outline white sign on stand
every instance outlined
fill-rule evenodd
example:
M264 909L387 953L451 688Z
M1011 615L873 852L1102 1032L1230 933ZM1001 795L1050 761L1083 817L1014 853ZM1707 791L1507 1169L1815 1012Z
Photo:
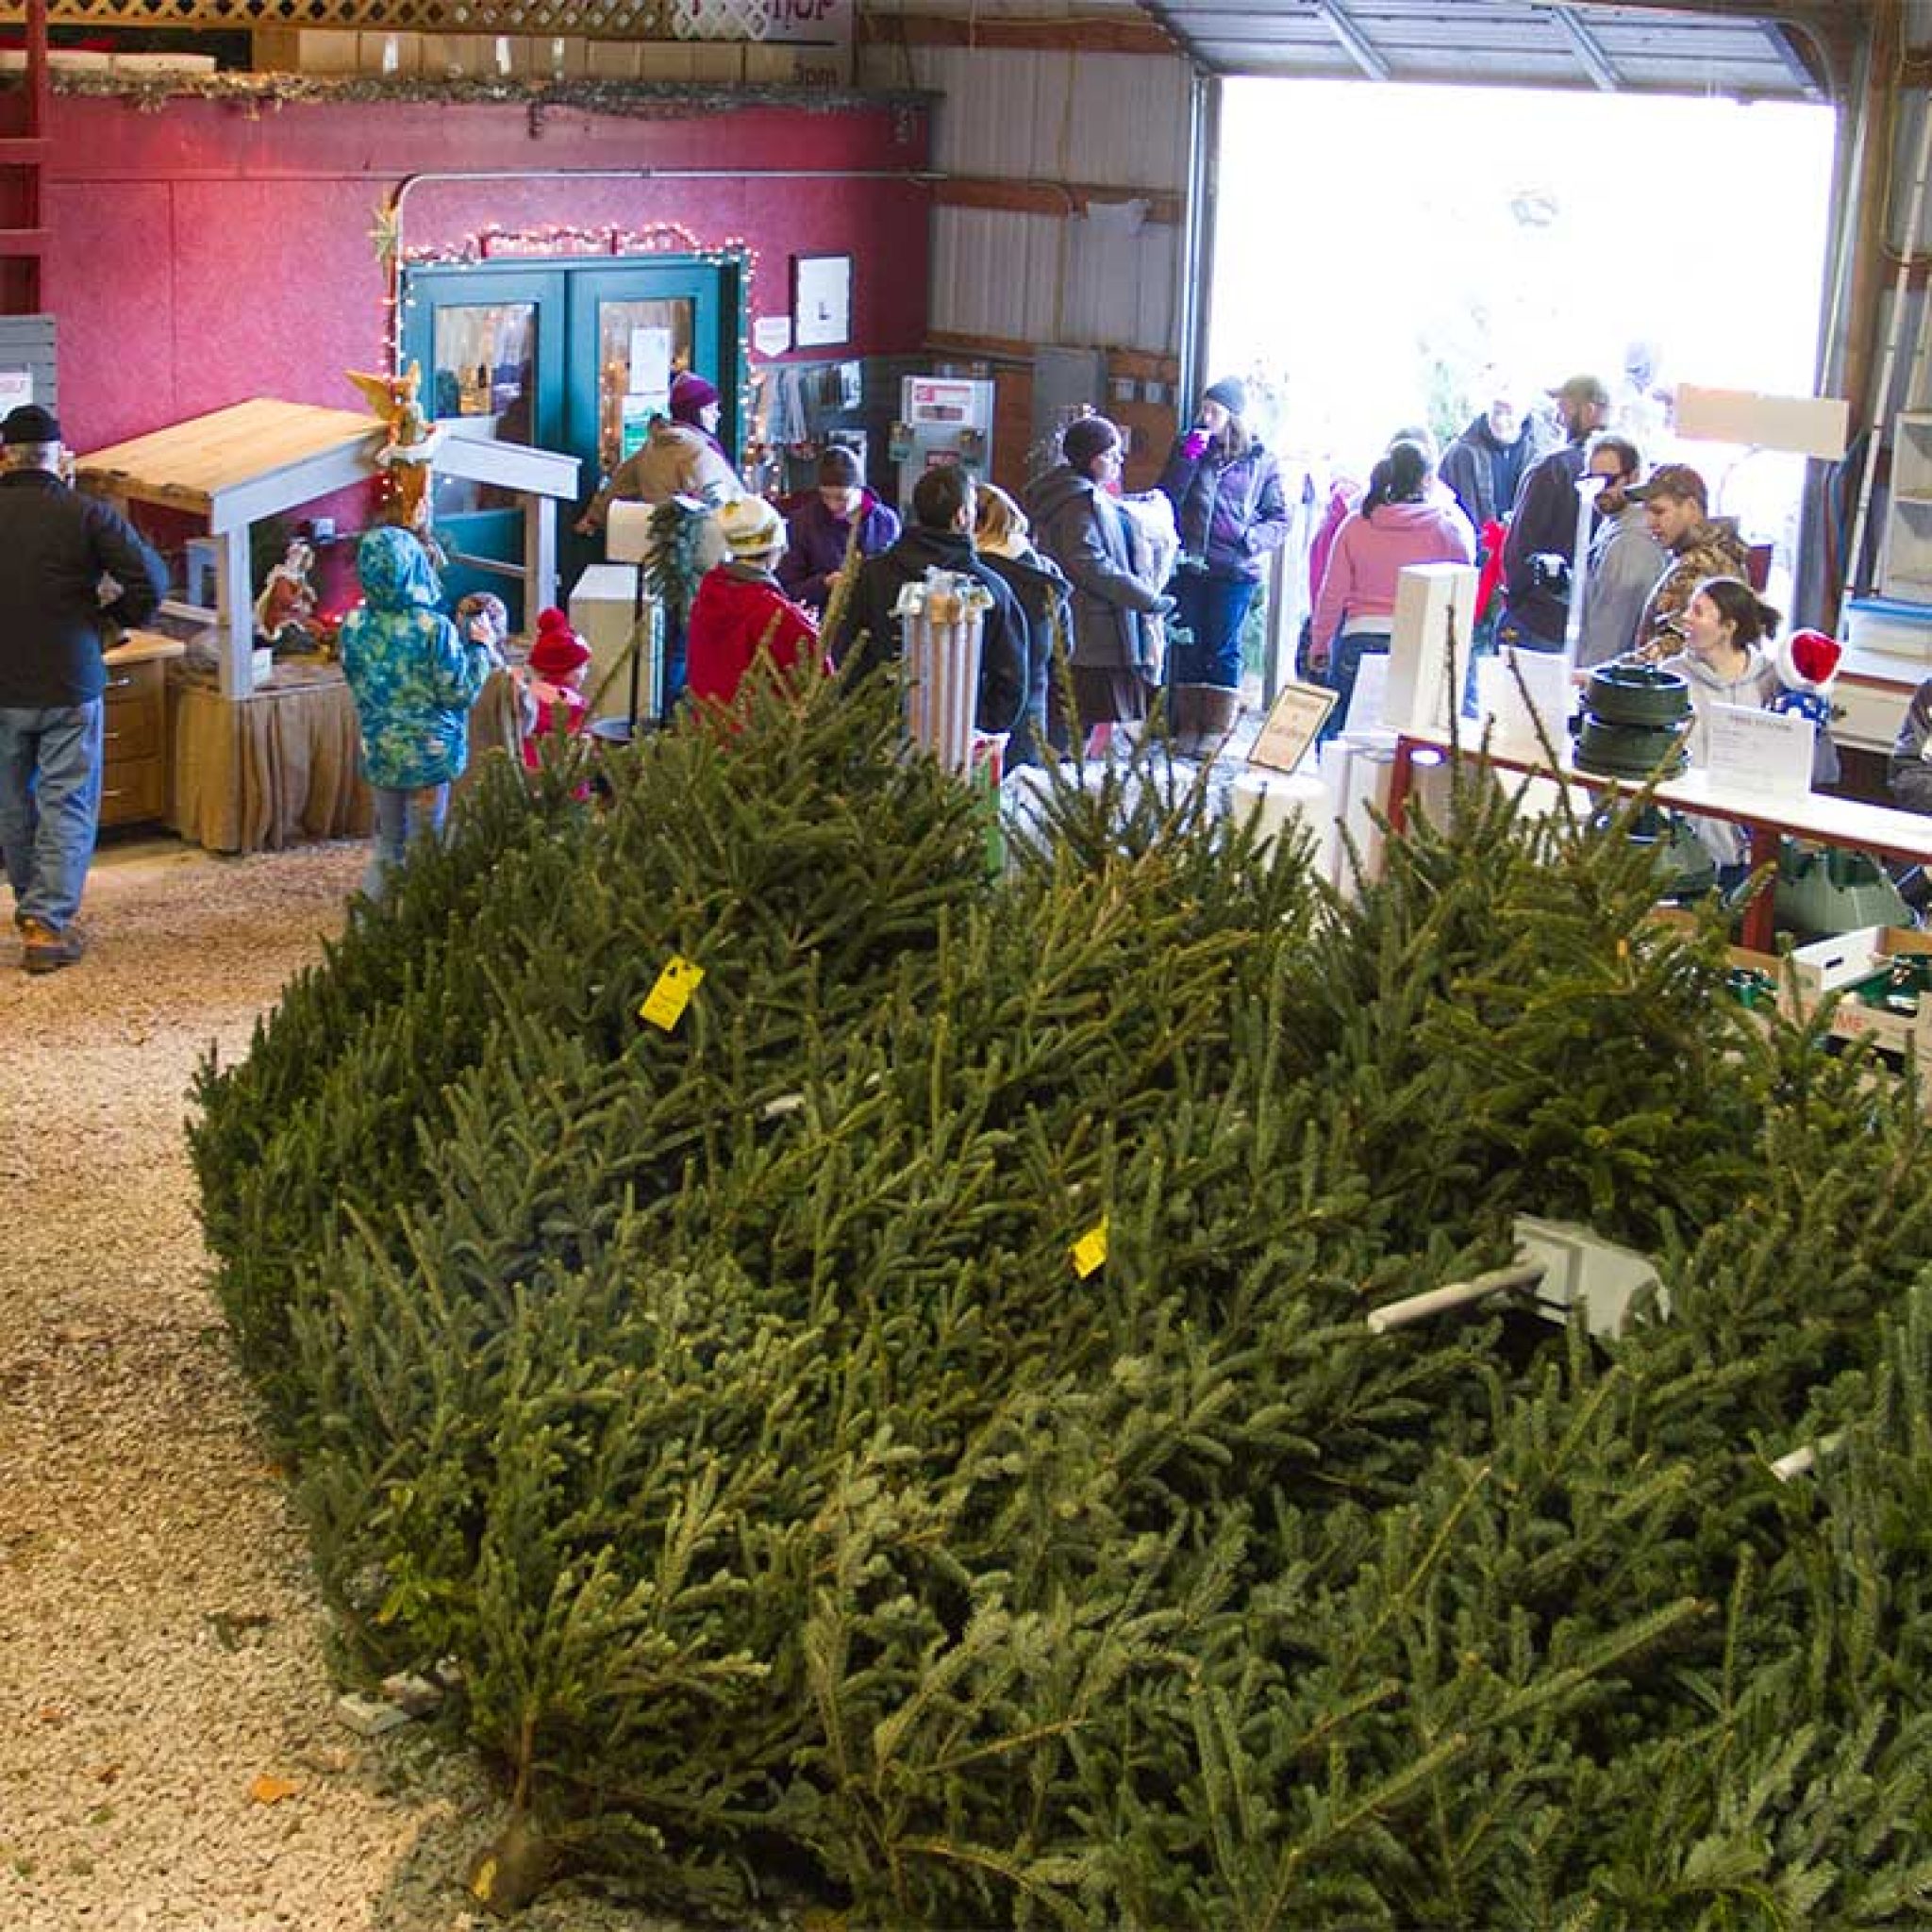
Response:
M1248 763L1290 774L1297 768L1335 703L1335 692L1323 687L1289 681L1281 687L1249 754Z
M1707 709L1706 724L1706 768L1712 785L1768 797L1787 799L1804 797L1810 790L1815 728L1811 721L1796 713L1769 711L1757 708L1714 705Z

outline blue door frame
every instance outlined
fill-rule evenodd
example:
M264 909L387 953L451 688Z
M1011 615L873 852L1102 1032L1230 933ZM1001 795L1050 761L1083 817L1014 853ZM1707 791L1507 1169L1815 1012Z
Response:
M745 260L732 252L718 256L661 256L424 265L405 270L403 358L422 364L425 405L455 433L490 411L478 391L497 372L438 367L438 318L455 310L529 310L533 331L526 397L519 398L515 439L578 458L586 503L604 478L604 307L610 302L687 305L688 337L676 346L687 365L706 375L721 391L720 440L736 458L748 387ZM521 560L521 522L517 510L451 482L449 509L436 506L437 532L455 560L443 575L450 601L473 590L491 590L509 605L513 626L527 628L536 613L522 609L521 584L486 565ZM578 539L574 532L575 509L565 508L559 538L559 595L565 595L584 567L601 556L601 539ZM461 339L461 327L449 327L442 337Z

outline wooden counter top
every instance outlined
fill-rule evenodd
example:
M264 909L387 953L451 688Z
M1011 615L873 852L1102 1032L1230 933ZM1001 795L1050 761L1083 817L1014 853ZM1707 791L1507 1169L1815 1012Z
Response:
M183 641L158 633L135 629L125 632L123 641L103 653L105 662L111 667L123 667L134 664L179 658L186 654L186 645Z

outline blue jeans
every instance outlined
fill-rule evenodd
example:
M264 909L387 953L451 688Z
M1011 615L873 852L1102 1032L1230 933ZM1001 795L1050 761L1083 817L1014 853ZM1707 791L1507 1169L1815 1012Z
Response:
M1177 684L1208 684L1236 689L1241 684L1241 629L1259 586L1256 580L1221 576L1198 571L1178 572L1170 587L1178 603L1176 619L1189 634L1189 642L1177 645L1172 656L1169 681Z
M1335 641L1329 671L1325 681L1337 694L1337 701L1323 724L1318 738L1324 741L1334 739L1345 727L1362 658L1372 655L1387 656L1391 642L1389 632L1344 632Z
M32 918L58 931L65 928L76 915L95 842L101 786L104 707L96 698L77 706L41 708L0 708L0 849L14 897L16 922Z
M404 861L409 845L418 836L439 836L445 819L450 786L446 783L414 790L373 787L375 822L375 844L362 888L371 899L381 898L387 874Z

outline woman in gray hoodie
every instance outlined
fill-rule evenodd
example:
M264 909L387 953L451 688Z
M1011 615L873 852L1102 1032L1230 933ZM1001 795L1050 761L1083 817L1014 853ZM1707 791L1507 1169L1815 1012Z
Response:
M1685 677L1695 712L1686 741L1692 767L1707 764L1710 708L1715 706L1777 709L1788 686L1769 644L1781 621L1780 613L1763 602L1746 582L1731 576L1713 576L1700 582L1680 618L1673 621L1684 640L1684 650L1665 659L1663 668ZM1749 856L1743 827L1728 821L1696 819L1697 833L1721 868L1740 874ZM1838 774L1837 752L1828 732L1820 726L1813 743L1812 784L1831 782Z

